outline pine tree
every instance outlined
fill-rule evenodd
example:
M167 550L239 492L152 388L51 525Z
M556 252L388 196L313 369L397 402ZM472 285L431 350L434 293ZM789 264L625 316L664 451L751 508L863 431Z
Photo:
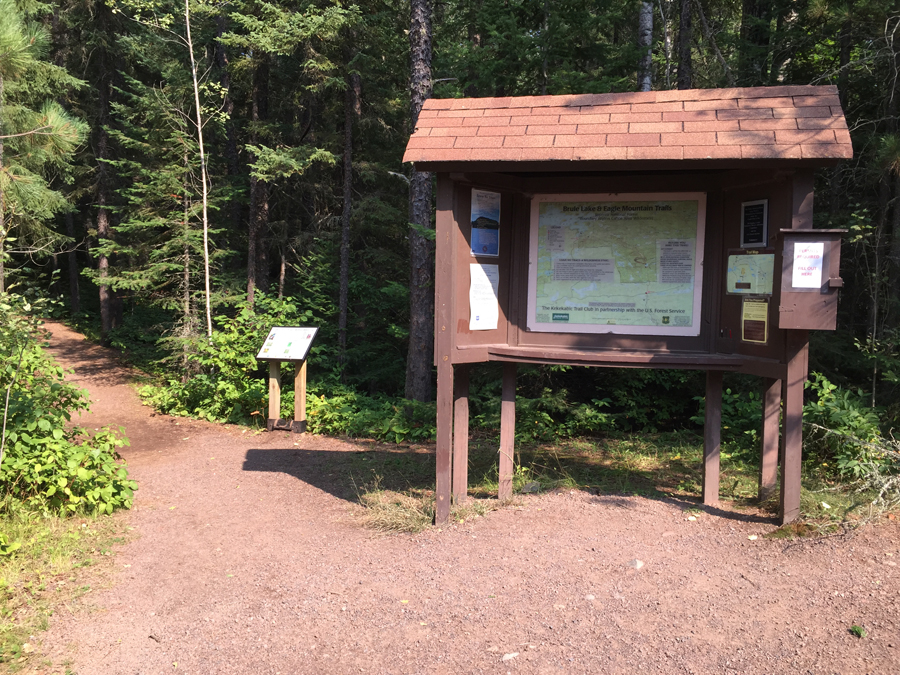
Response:
M0 292L4 291L8 256L17 252L31 256L49 255L64 240L45 225L55 214L66 209L68 205L62 194L50 187L49 173L66 169L68 159L82 141L86 130L84 125L69 115L52 97L53 89L80 86L82 82L70 76L62 69L44 60L48 53L49 37L41 25L32 20L40 6L24 3L20 5L13 0L0 0L0 81ZM7 250L7 243L16 242L15 250Z

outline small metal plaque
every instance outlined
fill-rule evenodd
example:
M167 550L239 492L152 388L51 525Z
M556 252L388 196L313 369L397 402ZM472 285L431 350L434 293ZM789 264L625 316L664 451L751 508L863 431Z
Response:
M768 244L768 199L741 203L741 248L765 248Z

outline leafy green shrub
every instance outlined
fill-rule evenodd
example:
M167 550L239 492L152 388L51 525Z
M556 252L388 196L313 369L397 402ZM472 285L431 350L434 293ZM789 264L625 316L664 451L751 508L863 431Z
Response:
M212 421L240 423L250 423L254 412L261 413L267 396L265 374L255 357L271 327L277 325L302 325L312 320L312 311L302 311L290 300L273 298L257 292L254 306L250 307L245 300L237 304L234 316L222 315L215 317L216 328L211 338L201 336L171 341L178 359L186 359L189 376L167 379L163 385L148 385L141 390L142 397L161 412L168 414L199 417ZM314 357L322 347L314 345L311 350Z
M812 399L804 407L804 421L807 426L804 448L819 457L833 462L840 473L859 478L875 467L887 468L889 464L887 457L878 449L882 436L878 411L868 406L861 391L854 391L838 387L820 373L814 372L806 384L806 390L812 394Z
M600 410L609 406L609 399L594 399L589 403L574 403L569 400L569 392L565 389L553 390L546 386L535 399L516 393L516 442L544 442L579 436L594 435L614 428L614 416ZM501 405L499 386L489 386L480 388L469 395L472 408L471 427L492 430L499 430Z
M114 509L131 507L136 483L128 479L125 465L121 463L116 449L128 443L125 437L106 429L90 436L81 428L69 426L72 411L88 409L88 400L84 392L64 380L64 371L43 351L44 341L36 320L28 315L35 307L23 297L4 293L0 298L0 391L3 397L3 427L0 442L0 498L5 509L12 509L19 505L45 512L111 513Z
M762 405L760 393L754 391L740 392L727 388L722 392L722 439L727 442L731 442L744 449L753 448L757 446L762 423ZM693 398L699 403L699 412L690 419L697 424L701 425L705 424L705 397L699 396Z
M307 403L308 428L310 432L335 435L363 436L396 443L407 441L418 442L434 440L436 432L436 408L434 403L423 403L415 401L377 396L371 397L360 393L349 387L329 387L326 395L324 387L313 386L308 390Z

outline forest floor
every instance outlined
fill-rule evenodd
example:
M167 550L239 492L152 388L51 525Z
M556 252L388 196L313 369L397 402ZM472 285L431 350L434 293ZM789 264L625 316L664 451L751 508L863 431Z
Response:
M186 673L206 674L383 673L900 673L900 525L894 520L831 538L789 541L767 537L777 526L766 514L700 508L691 502L565 490L517 497L513 504L452 526L409 535L381 535L362 527L356 486L345 459L355 453L423 453L428 449L358 443L319 436L266 433L154 414L133 392L134 375L108 352L61 325L50 324L52 352L90 393L92 412L76 421L86 426L123 425L132 444L122 452L139 487L133 510L119 515L134 532L99 570L95 589L53 615L49 630L36 636L36 652L25 671L87 675ZM850 634L852 625L865 627L866 638Z

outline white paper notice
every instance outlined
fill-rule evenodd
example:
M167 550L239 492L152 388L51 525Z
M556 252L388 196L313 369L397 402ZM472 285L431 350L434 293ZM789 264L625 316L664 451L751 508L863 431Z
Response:
M824 242L808 243L798 243L794 244L794 253L792 277L792 288L821 288L822 282L824 247Z
M470 290L469 294L470 312L469 330L489 330L497 328L499 311L498 303L499 269L498 265L492 265L470 264Z

